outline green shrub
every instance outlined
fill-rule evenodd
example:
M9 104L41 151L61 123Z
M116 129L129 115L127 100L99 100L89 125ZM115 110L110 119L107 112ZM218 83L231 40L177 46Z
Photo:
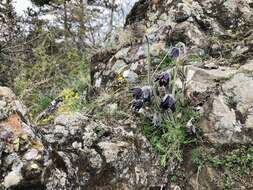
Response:
M20 97L28 107L31 111L31 115L34 116L44 110L54 98L58 97L64 89L71 89L81 94L83 93L84 89L88 86L89 82L89 77L88 62L86 56L79 53L77 49L69 48L65 53L49 54L47 51L47 47L43 43L34 50L34 55L35 59L33 64L21 64L19 73L16 77L14 81L14 90Z

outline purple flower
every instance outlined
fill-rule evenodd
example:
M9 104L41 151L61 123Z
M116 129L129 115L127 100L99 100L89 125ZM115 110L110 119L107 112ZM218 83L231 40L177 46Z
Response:
M170 53L170 57L173 59L175 59L179 57L180 53L180 52L179 48L173 47Z
M153 92L151 87L149 86L144 86L141 88L135 88L131 89L132 94L133 92L133 96L136 100L141 99L143 99L145 103L146 102L151 101L151 97L153 96Z
M166 72L163 73L156 78L155 82L157 82L158 81L160 86L168 86L171 80L171 77L170 73Z
M141 88L143 93L143 97L142 97L145 103L146 102L150 102L151 100L152 95L153 97L153 92L152 87L148 86L144 86Z
M186 126L187 130L186 131L189 136L192 136L196 134L196 129L194 125L193 124L194 119L192 118L187 122Z
M134 111L138 111L142 108L144 104L143 100L137 99L139 100L134 100L132 103L131 107Z
M160 108L164 111L168 109L169 109L173 112L177 111L176 110L176 105L175 101L173 97L169 95L165 95L165 96L162 101L160 105Z
M136 99L140 99L142 97L143 93L143 92L141 88L134 88L132 89L131 90L132 94L133 92L133 97Z
M196 130L195 126L192 126L186 129L188 130L186 131L189 136L192 136L196 134Z

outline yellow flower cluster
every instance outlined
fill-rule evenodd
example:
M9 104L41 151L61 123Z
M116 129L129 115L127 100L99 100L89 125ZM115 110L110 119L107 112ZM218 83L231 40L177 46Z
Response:
M59 95L63 97L64 97L64 101L63 101L58 109L58 112L62 113L63 112L67 112L72 110L76 108L77 108L78 103L78 101L79 103L81 98L79 94L72 89L68 88L67 88L63 90Z
M120 74L117 78L117 81L120 82L124 82L125 80L123 76L121 75Z
M73 99L73 98L78 99L80 98L79 94L72 89L68 88L67 88L63 90L62 90L60 94L59 95L65 98L64 99L64 100Z

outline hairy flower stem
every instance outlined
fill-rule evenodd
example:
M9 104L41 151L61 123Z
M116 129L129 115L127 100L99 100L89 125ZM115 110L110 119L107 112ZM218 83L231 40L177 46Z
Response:
M156 68L152 75L152 79L153 78L155 74L160 67L161 65L165 60L168 56L170 52L170 47L166 54L163 58L162 60Z
M152 84L151 83L151 62L150 49L149 40L147 36L145 34L145 36L147 43L147 55L148 69L148 83L151 87Z
M182 88L181 101L183 106L185 106L185 83L184 85L183 83Z
M183 74L183 78L181 80L182 84L182 88L181 101L183 106L185 106L185 102L186 92L186 78L185 78L187 74L187 71L184 64L183 63L182 70Z
M177 72L177 64L174 69L173 79L172 86L172 94L173 98L175 98L176 86Z

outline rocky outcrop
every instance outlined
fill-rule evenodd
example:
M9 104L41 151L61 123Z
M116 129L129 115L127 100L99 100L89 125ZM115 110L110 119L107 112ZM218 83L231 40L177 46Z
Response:
M144 21L147 28L145 32L138 36L139 40L129 46L128 42L113 50L113 55L110 50L106 55L112 55L98 61L95 58L100 57L101 53L93 56L92 63L92 84L98 87L113 86L112 82L125 71L132 72L142 75L146 74L147 68L146 62L147 52L146 36L148 37L150 45L150 54L154 62L161 54L166 53L166 49L168 44L174 45L179 42L183 42L188 48L188 53L192 55L204 56L209 55L216 57L223 56L237 64L240 60L240 64L245 63L249 57L253 57L252 51L253 45L253 34L252 30L253 14L252 1L231 0L227 1L211 1L207 0L203 1L195 1L182 0L178 1L172 0L162 0L160 1L141 1L135 5L133 10L128 16L125 33L134 33L127 30L127 27ZM124 63L124 68L119 72L111 69L119 60ZM131 69L131 65L140 65L142 71L136 71ZM138 12L138 21L130 18L135 18ZM240 32L236 30L240 26ZM144 10L141 8L145 6ZM123 36L122 33L119 38Z
M188 97L195 106L203 106L204 119L202 125L204 136L213 143L228 143L251 144L253 135L251 126L252 108L253 99L252 98L252 87L253 81L251 68L252 66L252 61L251 62L243 66L240 70L232 69L228 67L220 67L212 69L202 69L190 66L188 68L187 80L186 85Z
M150 144L137 128L134 122L130 120L124 121L115 121L114 124L109 124L104 121L89 120L86 116L80 113L63 113L57 116L51 125L33 127L26 119L26 111L10 89L4 87L0 87L0 109L2 118L0 124L0 135L1 141L0 146L1 168L0 189L46 189L50 190L57 189L119 189L146 189L150 187L159 187L165 179L164 172L159 166L159 157L153 150Z
M158 160L157 155L152 152L152 148L143 135L137 131L136 126L130 121L123 123L116 123L112 126L104 124L102 121L90 121L79 113L73 114L70 113L61 115L55 118L55 124L49 128L39 129L44 137L45 143L51 145L54 152L51 164L55 165L62 162L63 168L56 165L56 168L48 170L50 177L45 180L47 189L77 189L81 188L90 189L111 189L115 188L128 189L145 189L151 186L157 186L162 182L163 173L156 164ZM55 178L61 181L55 182ZM62 184L61 180L65 181Z
M204 135L211 141L217 143L226 143L233 142L248 143L252 140L250 130L252 116L250 106L252 103L250 96L251 92L250 88L252 81L251 72L251 63L246 64L237 70L238 66L242 65L253 56L249 49L252 49L252 32L253 10L251 1L207 1L192 1L184 0L180 1L166 0L161 1L151 1L145 4L149 10L141 18L146 21L147 27L146 32L140 40L145 40L144 36L145 34L149 38L150 48L150 55L153 63L162 55L167 51L166 43L174 44L178 42L182 42L186 44L188 57L185 61L187 65L187 93L194 106L202 105L207 119L203 122ZM99 87L109 88L118 84L119 79L123 78L128 83L133 85L139 81L140 77L147 74L147 60L148 52L146 43L136 43L129 46L119 48L111 57L101 61L101 67L98 66L98 72L94 74L94 86ZM235 63L236 67L220 66L223 65L215 60L210 60L206 62L196 61L189 60L191 55L198 56L204 56L208 54L214 56L225 56L228 62ZM140 22L130 19L132 14L135 15L135 10L129 14L127 24L129 25ZM134 9L139 10L143 5L137 3ZM236 30L239 26L241 29L241 33L238 37ZM233 49L230 43L234 44ZM235 62L237 60L241 62Z
M186 94L191 105L203 114L199 128L202 129L204 140L212 145L223 145L236 144L251 145L253 138L253 98L253 67L252 58L253 42L252 21L253 15L252 0L211 0L198 1L194 0L141 0L133 9L127 19L126 26L143 23L147 25L146 31L133 37L138 39L130 44L126 43L119 47L102 51L93 56L91 62L91 84L96 87L98 94L103 89L110 90L123 84L127 84L127 88L139 84L147 73L148 69L147 63L148 53L145 34L148 38L150 49L149 54L151 58L152 66L151 70L154 71L157 64L168 50L168 44L174 45L179 42L183 42L186 46L188 57L184 59L186 74L185 79ZM119 96L117 101L106 103L99 107L105 107L111 114L111 118L102 117L98 119L82 112L61 113L56 116L51 123L44 126L32 126L27 117L26 109L11 90L5 87L0 87L0 189L45 189L49 190L58 189L81 189L100 190L121 189L125 190L148 189L161 189L161 185L168 180L169 168L162 168L159 164L160 158L136 124L135 118L130 116L123 119L116 118L116 113L129 103ZM200 189L213 189L212 184L217 172L212 168L205 165L200 173L185 179L186 189L199 189L196 180L199 176ZM201 58L209 54L209 60L192 60L190 54ZM180 81L176 81L178 88L182 87ZM164 65L164 69L168 70L168 65ZM171 189L180 189L177 185ZM237 27L241 29L238 35Z
M45 148L41 140L37 136L26 117L26 110L22 103L17 100L13 92L8 88L4 87L0 87L0 111L1 115L0 124L0 156L1 160L0 163L1 167L0 172L0 189L5 189L16 186L20 185L26 188L36 186L38 187L42 185L40 178L42 174L43 170L44 154Z
M98 62L90 63L97 66L94 72L94 78L93 85L99 90L101 88L110 90L125 84L129 87L135 86L143 83L142 78L147 75L148 69L147 59L150 54L152 65L151 70L152 74L168 50L170 45L173 46L179 42L183 42L186 46L187 55L184 59L185 68L186 72L185 81L186 94L190 104L203 115L199 127L203 133L203 138L204 142L213 147L220 146L233 149L232 146L248 146L252 145L253 136L252 125L253 120L252 115L252 80L253 72L252 68L253 50L253 13L252 0L243 1L239 0L206 0L202 1L194 0L154 0L150 1L139 1L143 4L136 4L133 10L128 17L125 28L125 33L131 33L127 30L128 26L144 22L147 27L145 32L141 35L138 35L139 39L131 44L127 43L117 47L112 56ZM201 171L197 171L187 162L191 159L189 155L185 155L185 160L186 164L182 167L192 174L184 185L185 189L225 189L221 180L225 179L227 174L208 164L201 165ZM244 186L242 181L235 184L235 189L242 189L248 187L252 187L251 182ZM106 147L110 146L117 150L114 144L104 143L101 149L105 151ZM170 69L172 65L162 66L159 72ZM179 79L176 83L179 88L183 87ZM148 7L148 10L140 12L142 6ZM149 47L149 55L147 43L145 36L148 37ZM130 73L132 80L129 80ZM139 17L134 19L137 14ZM123 143L122 146L128 146Z

